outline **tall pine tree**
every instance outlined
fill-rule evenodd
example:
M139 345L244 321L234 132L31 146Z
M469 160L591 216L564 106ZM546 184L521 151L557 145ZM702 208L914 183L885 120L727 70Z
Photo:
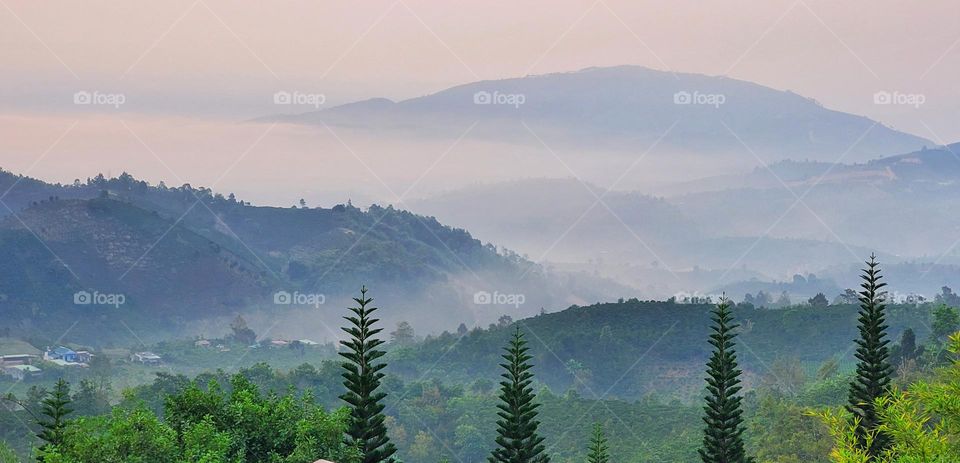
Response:
M609 449L607 444L607 440L604 434L601 423L596 423L593 430L588 457L588 463L610 463Z
M549 458L544 452L543 437L538 436L537 429L540 422L536 420L538 404L534 402L535 398L531 384L533 376L529 362L531 357L522 334L518 326L502 357L507 362L500 365L505 371L501 376L504 380L500 382L501 388L498 417L499 416L496 442L497 446L487 460L491 463L549 463Z
M713 326L709 341L714 350L707 364L707 393L704 420L706 424L702 446L699 452L703 463L750 463L752 459L746 456L742 436L744 430L741 405L741 397L738 396L741 371L738 367L733 339L737 336L733 331L740 325L734 324L729 302L724 297L713 311Z
M363 463L375 463L396 461L392 457L396 450L395 446L389 441L382 411L385 407L381 402L387 395L382 392L376 392L384 375L381 371L386 365L376 361L386 353L376 348L384 342L374 337L383 330L373 327L379 320L370 317L378 308L369 306L373 299L366 297L367 289L363 287L359 298L353 298L359 307L348 308L354 315L343 317L352 325L343 329L352 338L340 343L348 350L339 354L349 360L342 364L345 371L342 375L347 392L340 397L351 406L351 417L347 432L346 443L357 447L363 455Z
M44 446L48 445L57 446L63 443L64 432L67 422L66 416L74 411L70 406L71 401L69 384L60 377L52 390L41 402L41 416L38 423L41 429L37 436L45 442Z
M889 445L889 436L876 432L880 422L873 402L885 393L891 380L892 368L889 362L889 352L887 346L885 316L885 292L881 289L887 285L879 280L883 279L875 255L871 255L861 276L862 282L859 297L860 304L859 321L860 338L855 341L858 347L855 355L858 360L855 377L850 385L847 409L857 418L856 434L861 446L875 460Z

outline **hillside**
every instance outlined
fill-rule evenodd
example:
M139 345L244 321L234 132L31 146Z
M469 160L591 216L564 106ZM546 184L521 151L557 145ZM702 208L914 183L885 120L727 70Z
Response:
M889 156L865 163L838 165L808 162L784 162L770 166L770 170L759 168L747 174L721 177L683 186L696 192L669 196L667 201L687 215L698 217L714 225L713 231L718 234L739 237L751 236L776 224L769 232L770 237L812 240L824 239L845 243L852 247L864 247L902 258L930 259L952 250L957 237L951 231L960 228L956 216L942 212L958 207L960 170L959 145L951 145ZM803 205L790 208L796 201L796 196L803 196ZM944 262L956 263L956 255L947 255Z
M698 194L696 203L685 197L657 197L629 191L610 191L572 179L530 179L470 186L413 201L410 207L415 211L439 217L445 222L469 229L479 237L522 252L530 258L563 268L575 268L600 274L641 289L643 297L665 299L681 291L713 291L725 284L743 279L788 278L797 273L818 273L826 267L854 262L847 247L865 256L876 250L888 261L884 248L868 249L851 239L846 246L821 233L798 236L798 232L815 228L808 223L805 228L765 230L789 204L786 191L757 195L755 190L737 189L735 183L728 184L729 191ZM748 209L735 208L722 199L735 194L748 197L753 207ZM606 205L597 203L598 195Z
M126 174L112 180L99 176L84 183L68 186L52 185L30 179L20 180L8 193L5 203L26 205L0 216L1 300L11 313L0 326L15 329L23 336L48 336L54 339L73 325L71 335L92 343L110 343L117 332L125 343L158 336L173 328L196 334L224 332L231 317L239 312L255 314L250 320L259 331L277 330L292 336L329 339L349 298L364 284L373 288L378 302L392 309L383 315L388 324L407 319L425 331L456 327L460 323L485 324L504 314L522 318L546 308L604 300L606 292L617 295L630 294L628 289L593 276L550 272L514 254L480 242L464 230L447 227L433 218L374 204L364 211L349 204L324 209L257 207L203 188L151 186ZM74 304L74 295L80 292L123 295L122 308ZM523 296L519 303L477 304L474 294L481 292ZM277 303L273 295L283 292L314 299L308 304ZM95 320L121 327L106 336L95 325Z
M171 328L174 320L225 316L267 295L277 283L244 256L237 255L175 222L129 204L106 198L87 200L46 200L0 221L0 290L5 316L4 324L19 336L51 336L54 340L76 322L74 336L102 341L113 338L106 333L118 334L127 342L132 341L123 323L139 328L143 333L158 334L157 328ZM80 294L97 295L114 298L109 300L82 299ZM183 300L183 294L191 294L189 300Z
M702 387L702 367L710 350L707 341L710 305L691 305L630 300L625 302L576 307L519 321L518 325L528 333L536 377L557 392L574 386L574 373L585 380L590 391L608 391L613 396L630 399L650 394L686 399L698 396ZM796 358L809 373L814 371L825 361L837 355L844 370L853 365L852 347L856 335L857 306L832 306L825 308L796 307L784 310L769 310L738 306L734 313L742 325L738 351L747 388L769 379L771 364L775 369L781 361ZM391 360L391 366L408 375L464 380L495 376L499 354L497 347L503 344L514 328L506 326L487 330L473 330L461 338L449 335L427 341ZM890 306L887 319L892 340L897 339L905 328L913 328L919 341L929 336L930 306ZM423 365L435 365L429 371Z
M936 146L906 153L885 156L862 163L841 163L787 160L771 164L767 167L756 167L751 172L710 177L687 182L681 182L659 190L670 196L678 196L684 193L728 190L733 184L741 188L762 189L773 189L782 188L781 181L794 189L808 187L814 183L826 185L834 184L845 185L871 185L894 189L932 189L950 187L956 184L960 174L960 143ZM897 151L884 151L889 153Z

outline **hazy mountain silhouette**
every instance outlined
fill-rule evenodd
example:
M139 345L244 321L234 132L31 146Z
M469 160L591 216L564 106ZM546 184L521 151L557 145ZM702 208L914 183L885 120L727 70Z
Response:
M106 318L125 332L121 322L153 334L177 327L188 330L192 321L253 311L276 314L300 311L302 316L283 318L296 328L338 323L341 308L364 284L375 288L378 302L392 308L382 316L388 321L407 320L427 329L455 328L462 321L474 325L492 322L502 315L522 316L537 313L540 309L601 300L606 292L619 296L632 290L594 276L549 272L515 254L480 242L464 230L447 227L433 218L372 204L366 211L346 203L329 208L292 208L258 207L202 188L151 186L126 174L111 179L100 177L65 187L1 172L0 185L9 191L2 201L11 207L0 215L0 309L29 327L41 323L53 331L68 328L75 319ZM122 307L75 303L76 293L123 294ZM276 294L324 295L322 305L277 303ZM522 295L522 300L510 302L477 299L476 293ZM74 336L97 336L97 332L84 333L81 325Z
M877 153L910 151L932 143L922 138L898 131L861 116L830 110L813 100L788 91L781 91L753 83L724 77L659 71L637 66L622 66L605 68L590 68L579 71L468 83L425 96L396 102L377 99L274 119L295 123L339 125L381 131L398 131L420 136L460 136L465 125L479 122L470 136L501 141L532 141L526 126L574 148L642 151L669 131L660 143L662 156L689 156L693 159L716 161L723 157L756 163L749 150L768 162L789 159L864 161L875 158Z

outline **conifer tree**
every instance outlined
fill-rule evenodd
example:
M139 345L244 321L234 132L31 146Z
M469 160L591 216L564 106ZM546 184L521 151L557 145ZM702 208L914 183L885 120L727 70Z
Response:
M393 462L396 448L389 440L384 422L385 417L383 413L384 406L381 402L387 395L382 392L376 392L384 375L381 371L386 365L376 361L386 353L376 348L384 343L375 337L382 329L372 327L380 320L370 317L378 308L370 306L372 299L366 296L367 289L363 287L359 298L353 298L359 306L348 309L354 314L343 318L349 321L351 326L342 329L352 337L340 343L348 350L339 354L349 360L343 363L346 393L340 397L350 405L351 418L348 426L346 440L348 445L356 446L361 451L363 463Z
M609 449L608 448L607 441L600 423L596 423L593 430L588 457L588 463L610 463Z
M40 416L38 423L41 429L37 436L49 445L56 446L63 444L64 432L67 422L66 416L74 411L70 406L71 401L69 383L60 378L55 385L53 390L42 400Z
M875 406L875 400L885 394L891 380L892 368L889 362L888 340L886 339L885 308L884 300L886 292L881 289L887 284L879 281L883 278L875 255L871 255L861 276L862 282L859 297L860 304L859 319L859 328L860 338L855 341L858 347L855 355L858 360L855 379L850 383L848 410L857 420L856 431L858 442L872 459L876 459L889 444L889 437L876 431L880 422Z
M533 376L529 362L531 357L522 334L518 326L502 358L507 362L500 365L505 371L501 376L504 380L500 382L501 388L497 427L498 434L496 441L497 446L487 460L491 463L549 463L549 458L545 453L544 438L538 435L537 430L540 422L536 420L538 404L534 402L535 398L531 384Z
M704 419L705 425L703 443L699 453L704 463L751 463L753 459L746 457L742 435L744 431L741 404L742 398L738 396L741 371L738 367L733 339L737 336L733 331L740 325L734 324L728 300L724 297L713 310L713 326L709 341L713 348L713 352L707 364L707 393Z

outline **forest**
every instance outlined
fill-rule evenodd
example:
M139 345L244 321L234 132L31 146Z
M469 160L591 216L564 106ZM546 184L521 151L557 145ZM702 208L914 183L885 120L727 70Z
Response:
M487 328L418 340L408 323L387 334L379 325L371 294L364 287L344 318L346 338L333 358L302 364L285 372L260 362L233 373L218 369L193 376L159 372L151 382L114 392L109 361L93 361L88 373L73 384L62 378L49 387L35 385L20 395L9 393L3 399L4 444L0 448L1 462L312 462L324 460L342 463L402 462L688 462L946 462L960 459L957 435L960 416L960 320L949 291L932 304L888 307L880 266L872 257L863 270L861 288L855 294L855 334L849 341L856 362L846 366L838 355L822 355L841 346L796 346L774 332L782 327L764 322L760 313L803 325L822 317L826 325L842 325L826 305L794 309L818 315L805 319L785 309L768 309L722 299L683 320L704 325L697 331L704 361L695 376L656 387L619 386L632 370L662 363L687 363L683 349L665 349L653 357L625 348L623 333L607 332L622 343L597 343L606 362L568 361L556 368L539 368L563 343L570 352L580 349L543 324L572 326L562 316L583 320L584 309L602 317L603 308L571 308L548 320L549 314L517 321L505 319ZM766 353L801 348L791 357L753 358L752 346L767 338ZM634 385L652 382L652 376L638 375L627 382ZM626 350L634 365L623 366L616 352ZM926 327L921 338L904 322ZM695 377L699 384L685 392L682 386ZM900 339L892 340L891 325L899 326ZM687 343L683 337L670 339L668 343ZM906 311L926 315L910 319ZM650 308L652 318L664 315ZM638 346L651 353L654 346Z

